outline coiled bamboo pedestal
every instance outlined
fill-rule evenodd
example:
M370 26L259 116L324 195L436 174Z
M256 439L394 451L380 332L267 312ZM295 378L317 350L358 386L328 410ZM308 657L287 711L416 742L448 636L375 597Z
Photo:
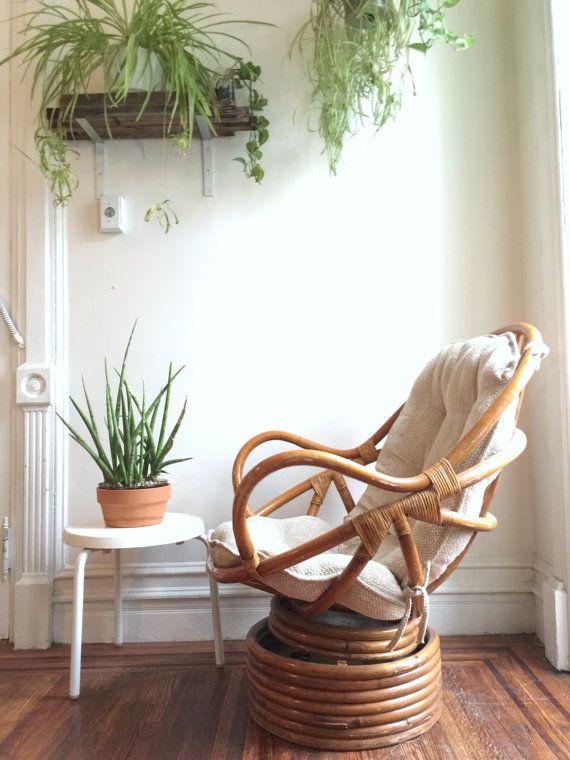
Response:
M251 628L247 641L250 715L261 727L285 740L305 746L327 750L363 750L392 745L417 737L433 726L439 718L441 699L441 667L439 637L430 627L424 645L417 647L418 620L411 620L396 648L392 652L387 649L396 629L393 624L383 624L356 614L330 611L309 619L299 615L294 602L274 598L269 616Z

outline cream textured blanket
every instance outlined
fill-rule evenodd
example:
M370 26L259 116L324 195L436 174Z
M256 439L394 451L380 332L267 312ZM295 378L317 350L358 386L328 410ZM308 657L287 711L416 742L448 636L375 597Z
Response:
M495 400L512 377L521 356L515 338L511 332L498 336L490 335L453 343L443 348L427 365L417 379L403 410L386 438L376 464L376 469L386 474L402 477L417 475L446 455L480 418ZM430 582L438 578L463 550L471 537L472 531L417 523L412 528L422 562L431 562ZM489 435L458 469L467 469L503 449L511 440L515 426L516 401L502 416ZM445 507L469 516L479 516L485 490L493 479L489 478L446 500ZM386 565L401 582L406 578L406 568L396 536L388 535L375 558ZM351 516L371 508L391 502L396 497L392 493L369 486Z

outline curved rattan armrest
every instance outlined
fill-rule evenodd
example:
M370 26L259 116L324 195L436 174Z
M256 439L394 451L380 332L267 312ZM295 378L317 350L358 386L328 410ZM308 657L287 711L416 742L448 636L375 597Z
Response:
M262 561L258 568L255 550L247 530L248 501L252 492L259 482L275 471L293 466L306 465L319 467L335 471L364 483L397 493L412 493L424 490L431 486L431 481L425 473L409 478L399 478L368 470L363 466L335 455L313 450L283 452L267 458L254 467L244 478L236 492L232 515L233 529L240 556L246 565L252 561L260 574L266 574L282 568L277 561L281 556L292 560L285 567L327 550L355 536L355 529L348 521L317 538L280 555ZM480 463L456 475L462 489L496 473L516 458L526 448L526 435L517 429L508 447ZM443 510L444 523L476 529L490 530L486 522L479 527L471 520L469 524L462 524L462 516ZM306 549L309 545L312 553L307 554ZM391 508L388 503L385 508Z
M339 449L316 442L296 434L277 430L265 432L253 437L244 444L239 451L234 462L232 473L232 478L234 490L238 488L242 480L245 463L252 452L261 445L270 441L280 441L292 444L302 449L324 452L351 460L359 458L365 445L377 445L387 434L402 410L403 404L368 440L359 446L347 449Z
M485 437L510 405L519 399L519 405L527 383L539 366L542 358L548 354L548 348L544 345L540 332L530 324L524 323L515 323L501 328L492 334L499 335L510 331L519 337L519 347L521 351L521 357L511 378L494 402L473 426L446 456L450 463L455 467L462 463L465 459Z

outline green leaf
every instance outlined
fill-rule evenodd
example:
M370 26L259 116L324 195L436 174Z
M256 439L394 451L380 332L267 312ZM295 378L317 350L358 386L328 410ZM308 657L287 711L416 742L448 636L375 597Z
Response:
M171 450L174 441L186 412L187 400L185 400L184 404L177 420L163 447L157 447L156 466L162 469L162 463L164 460L167 453Z
M469 35L465 35L460 37L457 37L453 43L453 46L458 50L462 50L467 49L473 45L476 41L474 37Z
M429 44L425 43L412 43L408 45L408 48L424 53L427 53L430 47Z
M60 414L56 412L57 416L69 431L72 438L83 448L84 448L98 466L102 473L104 480L111 482L113 478L113 473L100 459L94 450L90 448L88 444L84 440L64 418Z
M250 107L252 111L256 111L261 110L268 105L268 101L265 97L259 96L252 98L250 103Z
M443 6L447 7L445 8L450 8L456 5L457 5L460 0L443 0Z
M122 387L125 374L127 358L132 340L136 327L136 319L131 330L125 351L123 357L119 379L119 383L117 393L117 397L115 407L115 412L117 416L119 412L120 396L122 391Z
M191 461L192 457L186 457L182 458L179 458L168 460L162 463L162 467L164 468L171 465L187 461Z
M166 430L167 420L170 400L170 396L173 377L172 376L172 363L170 361L167 382L165 387L166 391L165 397L163 414L157 449L157 455L160 456L160 452L162 448Z

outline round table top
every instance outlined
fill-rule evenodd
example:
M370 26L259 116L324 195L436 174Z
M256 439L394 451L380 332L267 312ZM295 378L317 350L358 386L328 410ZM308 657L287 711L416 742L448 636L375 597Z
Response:
M116 549L139 548L164 545L181 542L195 538L203 534L205 529L203 519L197 516L179 513L167 513L160 524L151 526L131 528L108 528L104 526L102 519L78 527L69 526L64 529L63 540L68 545L81 548L98 549Z

